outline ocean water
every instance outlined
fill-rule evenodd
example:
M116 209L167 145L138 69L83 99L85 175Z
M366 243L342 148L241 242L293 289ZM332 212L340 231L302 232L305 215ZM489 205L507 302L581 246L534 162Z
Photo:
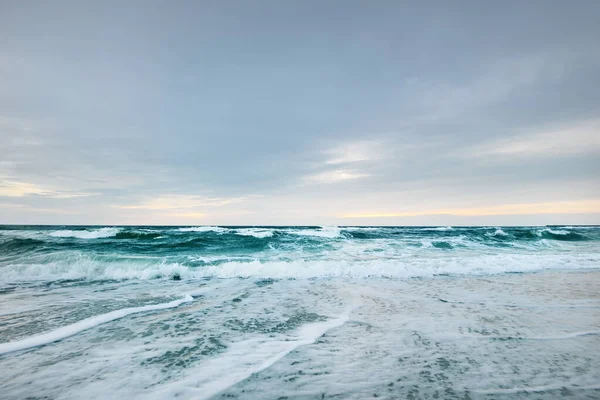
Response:
M428 399L509 399L600 398L600 226L502 227L199 227L0 226L0 398L5 399Z

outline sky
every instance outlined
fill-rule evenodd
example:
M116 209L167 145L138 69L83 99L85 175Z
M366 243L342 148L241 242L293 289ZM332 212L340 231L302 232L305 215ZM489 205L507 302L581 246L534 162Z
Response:
M570 1L320 1L58 1L0 0L0 224L331 225L482 225L600 224L600 1Z

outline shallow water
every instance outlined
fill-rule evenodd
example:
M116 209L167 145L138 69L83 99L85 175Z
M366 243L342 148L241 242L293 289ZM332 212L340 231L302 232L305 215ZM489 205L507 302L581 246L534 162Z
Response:
M0 394L7 399L38 398L62 399L167 398L313 399L328 398L550 399L568 395L578 398L600 398L600 268L599 228L584 227L474 228L309 228L3 227L0 233Z

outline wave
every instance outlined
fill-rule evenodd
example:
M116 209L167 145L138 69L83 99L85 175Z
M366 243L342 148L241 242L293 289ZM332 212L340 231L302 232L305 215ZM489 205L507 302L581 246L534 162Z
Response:
M216 226L200 226L196 227L190 227L178 228L177 230L180 232L207 232L224 233L229 231L229 229Z
M107 227L89 231L87 230L61 230L50 232L48 236L59 238L67 238L90 239L107 238L115 236L121 231L121 228Z
M161 238L167 243L184 242L197 238L211 238L215 245L219 239L225 245L231 245L233 238L237 235L240 240L245 237L276 240L286 236L310 238L320 241L328 239L385 239L396 240L400 243L412 240L416 238L432 241L446 241L451 243L455 238L466 238L474 245L487 244L499 247L503 241L506 245L529 242L542 244L543 240L556 242L600 240L600 228L590 229L583 231L576 227L572 229L551 227L415 227L347 227L327 226L318 228L308 227L240 227L198 226L175 228L113 227L49 230L45 228L32 230L22 229L0 229L0 238L14 237L41 240L78 239L82 240L114 238L118 239L143 240Z
M118 319L122 318L131 314L152 311L167 309L177 307L184 303L193 301L193 297L187 294L184 298L166 303L121 309L104 314L88 318L67 326L62 327L49 332L17 341L5 343L0 343L0 355L8 353L45 345L61 340L97 326Z
M540 231L539 230L539 234L548 233L555 235L567 235L571 233L569 230L554 230L550 228L546 228Z
M488 236L496 236L494 237L500 236L505 237L510 236L507 233L500 228L496 228L495 232L491 234L488 234Z
M318 229L286 229L282 232L293 235L304 236L308 236L324 238L337 238L341 236L341 229L336 226L325 226Z
M157 239L166 237L160 233L156 232L156 233L152 232L138 231L123 231L116 234L115 237L117 239Z
M336 226L321 227L317 229L297 228L275 228L259 227L237 228L229 228L214 226L201 226L197 227L187 227L178 229L179 232L212 232L220 234L234 234L242 236L250 236L258 238L263 238L272 237L276 231L284 234L302 236L309 236L325 238L335 238L341 236L341 229Z
M444 241L434 241L436 242L432 242L432 246L439 249L445 249L450 250L448 249L453 249L453 245L448 242Z
M274 233L274 231L270 229L254 228L245 228L243 229L237 229L233 232L238 235L247 236L251 236L257 238L263 238L272 237Z
M25 238L15 237L7 240L0 241L0 251L4 256L9 255L15 255L24 253L38 248L44 245L46 243L41 240L30 238Z
M243 228L233 229L215 226L200 226L198 227L193 227L179 228L178 231L181 232L193 232L200 233L211 232L219 234L236 234L242 236L250 236L258 238L264 238L273 236L274 231L272 229L262 228Z
M600 265L600 254L547 254L543 255L529 254L510 254L482 255L470 257L445 257L401 259L370 258L357 261L319 260L273 261L247 260L224 261L217 264L206 264L202 266L192 266L176 262L154 262L146 260L125 260L114 262L82 258L73 262L62 262L56 261L43 264L18 264L1 266L0 283L11 284L17 282L36 282L68 280L78 280L97 281L101 280L158 279L249 278L274 279L316 279L336 277L361 278L422 278L438 276L489 275L508 273L523 273L557 269L562 270L597 269Z
M560 241L581 241L588 240L587 236L568 230L554 230L547 228L536 232L537 235L542 238Z
M378 231L387 228L381 227L357 227L347 226L342 228L344 229L342 230L349 231Z

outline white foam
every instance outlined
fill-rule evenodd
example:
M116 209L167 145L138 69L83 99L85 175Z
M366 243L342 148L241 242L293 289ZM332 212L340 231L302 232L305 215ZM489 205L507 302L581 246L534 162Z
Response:
M495 389L473 389L474 392L482 394L493 395L501 395L523 393L554 391L559 390L566 388L577 391L584 390L596 390L600 389L600 385L590 386L573 385L569 384L562 383L557 385L546 385L542 386L522 387L509 388Z
M119 233L121 229L120 228L107 227L89 231L87 230L60 230L52 232L49 235L53 237L66 238L90 239L105 238L112 237Z
M349 318L348 312L340 317L323 322L310 324L301 327L291 335L274 340L270 338L255 338L234 343L229 347L228 351L217 358L207 361L194 370L188 372L188 377L167 384L150 394L145 393L139 397L160 399L169 398L184 398L207 399L263 370L268 368L300 346L311 344L330 330L342 326Z
M351 226L350 226L343 227L343 230L354 231L375 231L382 230L382 228L378 227L365 227L355 226L357 227Z
M493 234L489 234L489 236L507 236L509 235L500 228L496 228L495 232Z
M511 272L516 273L557 269L564 270L597 269L600 264L600 253L582 252L578 254L478 254L471 256L450 256L442 255L435 257L375 257L359 258L352 254L347 255L334 253L326 259L318 260L310 259L306 260L284 261L235 260L215 265L191 267L177 263L157 262L141 260L106 262L84 257L68 262L55 262L35 264L29 263L6 265L2 267L0 282L49 281L68 279L102 280L111 279L145 279L168 278L177 274L183 279L208 278L241 278L308 279L337 277L360 278L386 277L393 278L432 277L438 275L487 275Z
M564 230L554 230L549 228L545 228L536 232L538 236L540 236L545 232L547 232L556 235L567 235L571 232Z
M452 335L451 338L458 340L469 339L488 340L492 339L499 340L505 340L509 339L518 340L534 340L545 341L564 340L575 339L583 337L592 336L596 336L600 335L600 331L586 331L582 332L577 332L567 333L562 335L548 336L502 336L480 335L476 336L468 335Z
M62 327L46 333L30 337L22 340L0 344L0 355L44 345L75 335L83 331L114 320L119 319L131 314L165 309L177 307L183 303L193 301L193 297L187 294L184 298L166 303L121 309L104 314L88 318L67 326Z
M600 335L600 331L588 331L584 332L575 332L569 333L562 335L553 336L537 337L530 337L524 339L539 340L558 340L571 339L589 336L595 336Z
M179 228L178 231L183 232L207 232L224 233L229 231L229 229L221 227L215 226L199 226L197 227L191 227Z
M341 234L341 229L336 226L325 226L318 229L286 229L285 232L289 234L297 235L302 236L309 236L327 238L338 238Z
M447 231L455 229L451 226L444 226L446 227L440 226L442 227L434 227L426 228L422 228L423 230L436 231Z
M251 236L257 238L263 238L272 237L274 233L272 229L256 228L246 228L242 229L236 229L235 232L236 234L244 236Z

